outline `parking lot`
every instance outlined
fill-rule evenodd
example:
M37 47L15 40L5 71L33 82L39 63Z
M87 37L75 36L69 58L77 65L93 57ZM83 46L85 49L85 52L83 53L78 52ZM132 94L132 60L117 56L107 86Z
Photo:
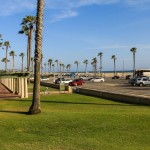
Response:
M126 94L140 96L145 97L149 97L150 99L150 86L141 86L143 87L137 86L133 86L127 82L129 81L125 79L114 79L106 78L105 82L97 83L86 81L88 82L86 82L81 86L80 87L86 88L99 90L104 91L113 92L115 93Z

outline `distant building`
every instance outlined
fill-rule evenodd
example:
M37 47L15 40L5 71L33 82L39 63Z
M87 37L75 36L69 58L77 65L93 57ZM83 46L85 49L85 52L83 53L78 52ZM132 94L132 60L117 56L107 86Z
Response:
M135 71L135 75L138 76L149 76L150 78L150 69L138 69L136 70Z

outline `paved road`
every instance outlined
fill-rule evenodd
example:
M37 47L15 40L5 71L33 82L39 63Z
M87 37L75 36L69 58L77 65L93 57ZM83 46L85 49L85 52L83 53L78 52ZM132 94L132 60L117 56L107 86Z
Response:
M102 90L110 92L119 93L134 95L142 96L143 97L149 97L150 99L150 86L145 86L141 87L137 86L133 86L128 83L128 80L122 79L114 79L116 80L110 79L105 79L107 80L103 83L99 83L87 82L83 85L80 87L92 89Z

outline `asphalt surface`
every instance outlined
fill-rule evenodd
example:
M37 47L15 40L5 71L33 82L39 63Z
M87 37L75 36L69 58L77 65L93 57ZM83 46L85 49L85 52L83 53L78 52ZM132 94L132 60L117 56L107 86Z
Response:
M109 79L109 78L105 80L105 82L96 83L88 81L87 81L81 86L78 87L93 89L104 91L112 92L115 93L126 94L139 96L146 97L150 98L150 86L141 86L143 87L137 86L133 86L127 82L129 81L125 79Z

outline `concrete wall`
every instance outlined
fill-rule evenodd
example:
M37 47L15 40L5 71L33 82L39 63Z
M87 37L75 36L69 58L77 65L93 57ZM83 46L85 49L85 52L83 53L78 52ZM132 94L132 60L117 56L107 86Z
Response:
M77 88L76 91L77 93L91 96L98 97L110 100L118 101L119 102L123 102L136 104L149 105L150 105L150 98L139 97L125 94L125 95L114 93L112 93L104 91L93 90L89 89Z
M40 85L53 88L58 89L60 89L60 85L59 84L49 83L44 82L40 82ZM72 93L72 88L69 86L65 85L65 91L69 91L67 92ZM31 84L32 83L35 81L31 80Z

